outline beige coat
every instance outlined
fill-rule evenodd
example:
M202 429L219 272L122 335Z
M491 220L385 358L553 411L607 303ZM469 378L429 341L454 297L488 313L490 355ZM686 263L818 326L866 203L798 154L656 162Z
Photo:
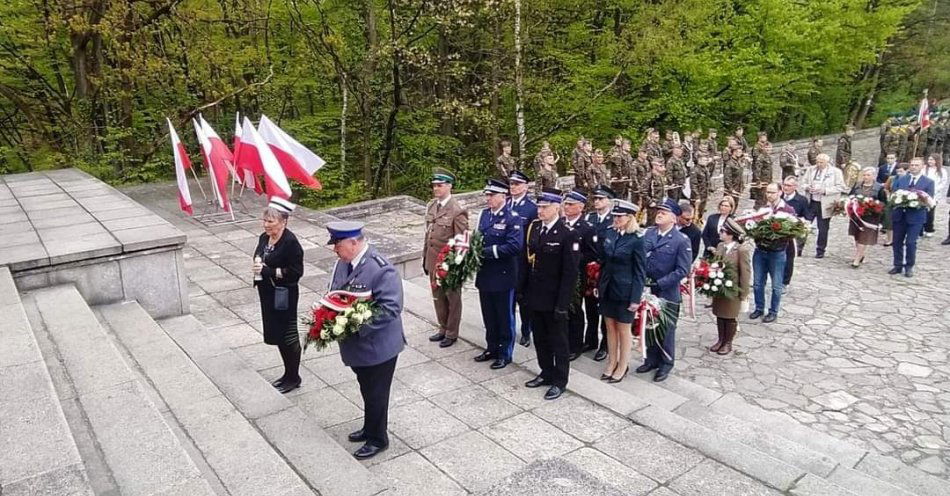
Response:
M739 289L739 298L732 300L720 297L714 297L712 303L713 314L718 317L728 319L734 319L738 317L742 301L747 299L751 290L752 267L752 258L753 244L748 242L739 244L726 254L726 242L720 242L715 251L715 255L720 256L725 260L732 263L736 267Z
M429 202L427 206L425 219L426 223L423 266L425 272L431 276L434 272L433 268L437 259L439 252L451 238L466 231L468 227L468 212L460 206L454 197L451 197L444 207L438 208L438 202L434 199Z
M799 193L803 195L807 199L811 202L812 196L807 189L813 187L821 189L823 193L818 195L822 209L822 218L832 218L835 204L842 194L849 191L844 181L842 171L835 166L829 165L824 171L818 172L818 166L808 167L802 175L801 178Z

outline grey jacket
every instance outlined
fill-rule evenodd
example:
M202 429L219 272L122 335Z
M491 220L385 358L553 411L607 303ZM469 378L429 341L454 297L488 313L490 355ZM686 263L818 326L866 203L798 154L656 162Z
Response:
M371 322L363 326L359 333L340 342L340 353L344 364L351 367L363 367L375 365L388 361L397 355L404 349L405 341L401 314L403 307L403 295L402 282L396 268L370 246L350 275L346 276L347 264L338 260L333 269L330 289L370 290L377 305L376 314Z

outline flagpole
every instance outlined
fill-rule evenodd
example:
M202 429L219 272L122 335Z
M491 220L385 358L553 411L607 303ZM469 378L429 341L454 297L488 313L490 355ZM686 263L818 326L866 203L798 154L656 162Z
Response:
M197 184L202 195L207 202L208 198L195 172L193 167L188 167L191 172Z

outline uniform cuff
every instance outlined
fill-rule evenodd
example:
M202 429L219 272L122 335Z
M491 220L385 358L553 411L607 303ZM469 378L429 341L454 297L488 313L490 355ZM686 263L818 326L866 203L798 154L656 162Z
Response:
M499 258L497 250L497 245L493 245L492 247L492 251L495 258L497 259Z

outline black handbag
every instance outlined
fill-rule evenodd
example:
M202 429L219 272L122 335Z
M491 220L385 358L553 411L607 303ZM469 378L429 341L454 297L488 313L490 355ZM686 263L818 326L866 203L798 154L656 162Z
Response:
M272 284L274 287L274 309L278 311L285 311L289 309L289 298L290 300L289 288L281 286L277 286L272 279Z

